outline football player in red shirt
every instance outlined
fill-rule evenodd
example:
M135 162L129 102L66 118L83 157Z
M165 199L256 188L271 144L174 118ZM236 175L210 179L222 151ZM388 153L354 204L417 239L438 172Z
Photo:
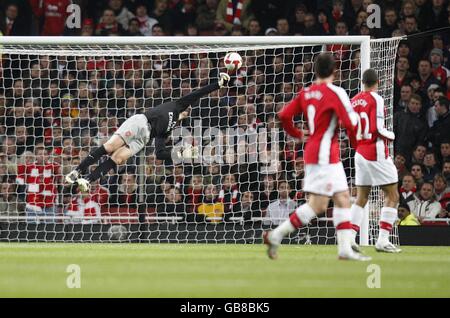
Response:
M304 191L310 193L307 202L296 209L289 218L272 231L263 232L264 243L268 246L268 256L273 259L277 257L277 250L284 236L307 224L318 215L326 211L331 196L334 202L333 215L333 221L337 233L338 255L339 259L346 259L364 261L370 260L370 258L352 250L351 241L352 237L351 208L350 196L345 171L339 157L340 153L338 137L340 121L347 130L348 136L354 145L356 141L354 130L358 122L357 114L352 109L348 95L343 89L332 84L336 67L333 55L329 53L321 53L314 62L316 79L312 85L302 90L294 100L280 111L278 115L286 132L297 139L302 139L302 132L294 126L293 119L296 115L302 114L307 121L310 135L304 150L305 172Z
M378 85L378 77L375 69L368 69L363 74L362 81L365 89L352 99L353 110L358 113L360 119L356 136L357 140L355 158L355 184L357 188L357 198L352 207L352 221L354 234L352 243L353 249L358 249L355 238L361 224L364 212L364 207L367 203L372 186L380 186L384 193L385 201L381 212L379 226L379 235L374 249L380 252L397 253L402 251L389 241L389 235L397 218L397 208L399 201L399 196L397 188L398 176L396 168L389 154L388 143L394 140L395 134L385 128L385 110L383 98L377 93Z

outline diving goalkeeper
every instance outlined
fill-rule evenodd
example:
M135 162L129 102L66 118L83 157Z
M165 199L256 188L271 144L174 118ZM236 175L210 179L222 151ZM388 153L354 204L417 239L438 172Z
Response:
M124 164L129 158L135 155L144 148L151 139L155 138L155 154L157 159L164 160L171 158L171 150L166 148L165 143L167 137L175 127L179 121L187 117L189 112L187 108L204 96L227 85L230 79L229 75L221 72L218 81L194 91L187 95L175 100L161 104L140 114L135 115L129 118L123 123L109 140L103 145L95 149L72 171L64 179L70 184L76 183L82 192L87 192L90 188L90 184L96 181L118 165ZM183 157L195 157L198 153L197 147L188 147L183 150ZM91 165L97 163L102 156L109 155L111 156L85 177L83 177L86 173ZM192 152L187 155L186 152Z

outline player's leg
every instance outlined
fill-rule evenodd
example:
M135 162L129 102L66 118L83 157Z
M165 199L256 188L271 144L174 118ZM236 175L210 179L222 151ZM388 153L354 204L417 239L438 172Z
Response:
M133 156L132 150L126 146L122 146L122 147L113 152L113 154L106 160L100 164L89 174L85 178L81 178L77 180L78 185L81 191L85 192L89 190L91 182L93 183L107 174L110 170L114 170L117 166L125 163L129 158Z
M105 145L109 144L114 150L110 158L103 162L91 173L85 178L79 178L77 181L79 187L81 191L85 192L89 190L90 183L94 182L100 178L111 170L116 168L116 166L124 163L131 157L144 148L150 137L150 133L145 115L139 114L131 117L124 122L115 133L114 135Z
M336 229L336 233L338 249L338 255L340 259L367 261L372 259L359 253L355 253L352 249L352 223L351 206L350 195L348 190L338 192L333 195L333 200L334 204L333 211L333 223Z
M375 247L377 251L381 252L396 253L401 252L401 249L392 244L389 240L389 236L392 231L393 225L397 218L397 209L399 201L399 196L397 186L397 182L393 184L385 185L381 187L384 193L385 201L383 208L381 209L381 213L379 225L379 235Z
M106 143L91 151L81 162L77 167L66 176L66 181L70 184L75 183L81 176L81 175L85 174L88 169L91 165L96 163L102 156L113 153L113 152L122 147L125 143L123 139L118 135L113 135Z
M368 201L369 196L371 188L370 186L357 186L357 197L354 203L351 208L352 236L352 247L355 251L360 252L358 245L356 243L356 237L359 231L365 211L364 208Z
M322 195L314 194L310 194L307 202L299 207L291 214L289 218L272 231L264 232L263 235L264 242L268 247L268 254L271 259L277 258L277 250L283 238L301 227L308 225L313 218L327 210L329 201L329 197Z

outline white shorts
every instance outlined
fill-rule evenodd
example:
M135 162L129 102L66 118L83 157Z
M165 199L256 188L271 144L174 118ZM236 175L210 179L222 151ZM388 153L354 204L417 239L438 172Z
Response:
M395 166L391 157L381 161L370 161L366 159L357 152L355 155L355 186L379 186L384 185L393 184L398 182L398 175L397 170Z
M314 194L322 195L330 197L337 193L347 191L348 187L346 175L343 166L341 162L334 164L321 165L317 164L306 164L305 168L304 191Z
M124 141L131 151L133 156L137 154L141 150L142 150L149 141L150 137L150 130L149 126L148 121L145 115L141 114L137 114L127 119L117 130L114 134L119 135Z

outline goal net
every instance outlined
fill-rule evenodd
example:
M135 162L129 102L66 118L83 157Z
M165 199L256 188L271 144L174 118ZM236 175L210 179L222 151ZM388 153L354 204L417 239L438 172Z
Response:
M276 226L307 198L303 190L304 163L303 158L303 143L296 142L282 132L276 114L304 86L310 85L314 79L313 64L316 56L323 51L333 51L338 65L335 84L343 87L351 98L360 90L362 71L370 67L377 69L380 79L380 94L386 99L387 127L392 128L393 77L396 52L399 39L371 40L364 36L349 37L306 37L142 38L25 38L3 37L1 41L0 124L1 163L0 241L137 242L260 243L262 230ZM223 56L232 50L243 56L243 66L231 79L229 87L212 93L192 106L189 118L184 119L166 142L172 149L172 160L163 162L155 158L154 144L149 143L145 149L94 184L89 193L83 194L64 183L64 178L93 148L103 144L126 118L162 103L183 96L192 90L217 80L219 73L224 71ZM293 244L336 244L330 209L320 217L284 241ZM361 243L370 245L377 234L379 214L383 200L381 192L373 190L368 209L368 216L361 232ZM355 194L353 152L343 131L340 135L341 155L353 196ZM196 159L182 159L176 153L188 144L200 147L200 156ZM306 124L300 116L295 123L308 135ZM399 242L395 231L394 242Z

